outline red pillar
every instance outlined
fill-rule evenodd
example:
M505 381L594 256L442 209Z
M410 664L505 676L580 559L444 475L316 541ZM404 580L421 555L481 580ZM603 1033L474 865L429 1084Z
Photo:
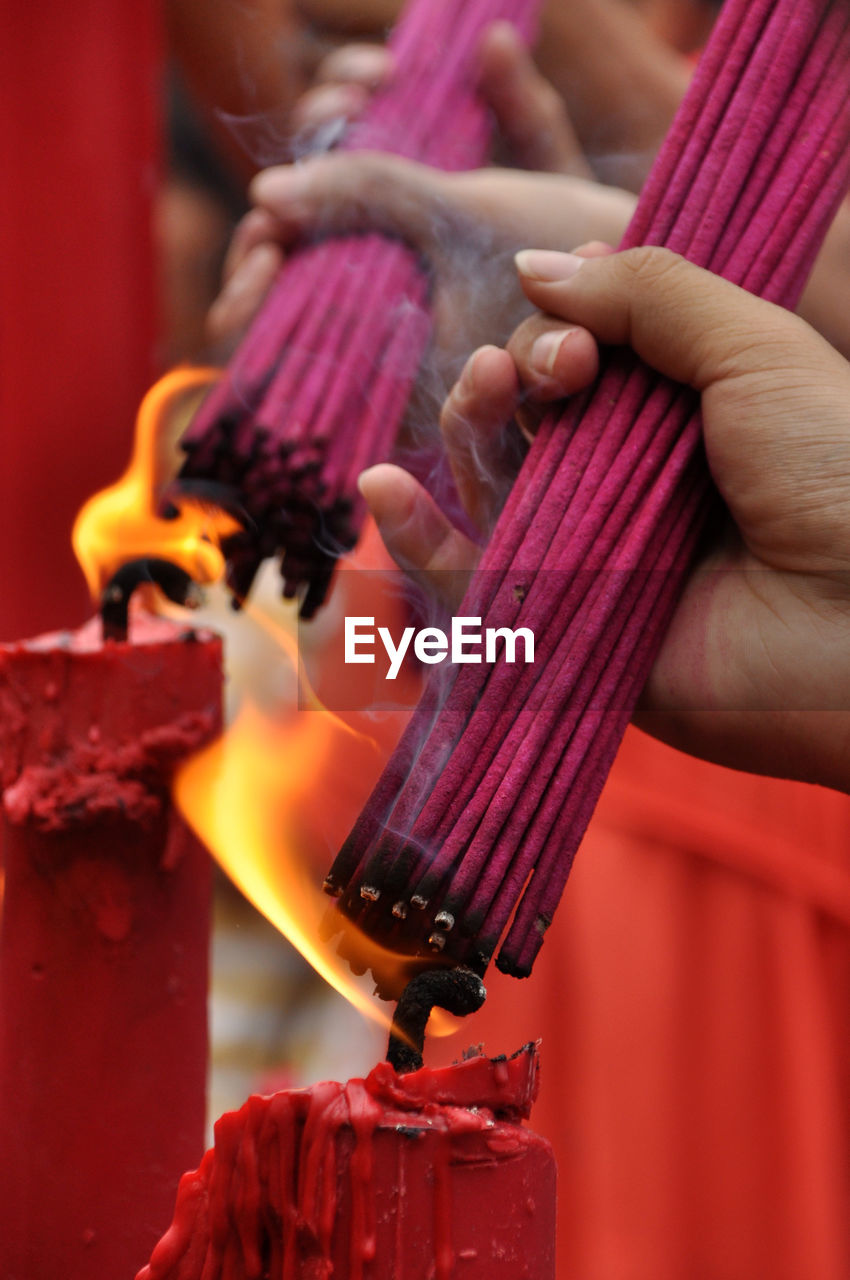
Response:
M0 1L0 367L0 641L80 622L87 608L86 591L70 547L70 530L76 511L90 493L117 477L126 461L137 404L152 378L155 320L152 208L157 182L161 51L159 6L148 0Z

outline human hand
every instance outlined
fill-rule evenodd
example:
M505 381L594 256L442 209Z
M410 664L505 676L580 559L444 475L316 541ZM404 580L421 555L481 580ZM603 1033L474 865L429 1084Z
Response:
M634 208L634 196L576 178L492 168L451 174L393 156L374 153L332 153L292 166L279 166L262 172L252 183L251 194L256 206L238 227L225 264L225 288L210 313L209 330L218 341L238 337L259 306L280 268L286 249L307 232L340 233L373 228L403 237L429 260L436 276L433 308L438 359L450 383L467 352L484 341L504 342L529 309L511 268L512 254L529 241L554 248L593 237L618 240Z
M463 458L482 456L522 397L538 405L587 384L595 374L595 344L629 344L651 367L701 392L707 460L730 517L719 541L706 549L694 567L643 695L638 724L689 753L738 768L850 788L850 428L850 366L804 322L663 250L644 248L595 260L558 254L520 256L525 295L542 310L523 324L504 351L488 347L475 354L443 411L443 431L454 451L461 492L481 503L481 486ZM379 467L364 474L361 484L392 554L427 577L433 568L472 567L477 551L452 529L410 477L402 479L395 468Z
M537 68L534 59L510 22L499 21L488 25L481 40L476 85L493 115L500 159L512 167L591 178L592 173L573 130L563 98ZM391 49L377 44L351 44L340 47L324 59L317 72L315 85L301 97L293 112L297 154L327 148L338 139L344 126L362 112L374 92L392 80L395 70Z
M582 183L556 185L541 175L518 183L516 175L497 169L449 176L385 156L329 156L330 168L315 168L316 160L297 166L297 178L287 165L262 172L250 192L256 206L236 230L225 265L223 291L210 311L208 329L216 343L233 342L248 325L281 267L285 249L302 233L321 229L341 232L379 227L408 240L437 265L438 340L444 353L455 345L459 356L484 339L503 341L527 309L509 268L509 256L525 242L562 246L564 229L573 240L594 233L616 239L627 224L634 202L627 194ZM514 164L526 168L581 177L589 173L570 127L561 98L540 74L510 23L493 23L482 38L479 74L481 89L496 118L504 146ZM322 61L315 85L298 103L292 116L302 149L331 146L346 123L362 111L372 93L394 75L391 51L374 44L343 45ZM501 327L492 325L494 293L500 295L494 314L505 315ZM486 313L489 321L483 327L475 310ZM451 290L441 287L451 278ZM455 344L454 332L464 336Z

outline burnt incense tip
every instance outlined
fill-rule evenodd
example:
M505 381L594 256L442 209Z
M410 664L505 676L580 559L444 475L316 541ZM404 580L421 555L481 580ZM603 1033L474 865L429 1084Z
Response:
M397 901L392 908L392 914L396 919L403 920L407 918L409 909L408 904L403 901Z
M427 942L434 952L440 952L445 948L446 942L446 938L445 934L438 931L435 931L428 936Z
M175 515L179 515L181 499L190 499L219 509L232 515L242 524L246 524L246 513L240 493L236 486L207 478L188 475L183 471L165 493L164 499L173 511Z
M517 979L524 979L530 977L531 971L531 965L523 962L511 956L505 956L500 953L495 962L498 969L507 976Z
M323 892L329 896L335 898L341 897L343 891L341 886L331 877L327 876L323 882Z
M439 911L434 918L434 923L437 928L442 930L449 931L455 926L455 917L451 912L445 911Z
M425 1033L428 1020L434 1007L439 1007L457 1016L465 1016L480 1009L486 998L486 990L479 976L468 968L458 967L425 970L412 979L399 1000L389 1038L387 1059L400 1075L422 1068Z
M411 895L410 904L418 910L423 910L427 908L428 904L428 899L419 894Z
M130 600L135 590L144 585L155 585L174 603L186 608L197 608L202 600L202 593L189 574L171 561L157 557L145 557L127 562L119 568L103 589L100 602L100 615L104 640L125 642L128 637L129 613Z
M381 896L381 890L375 886L371 885L362 885L359 890L361 899L370 902L377 902Z

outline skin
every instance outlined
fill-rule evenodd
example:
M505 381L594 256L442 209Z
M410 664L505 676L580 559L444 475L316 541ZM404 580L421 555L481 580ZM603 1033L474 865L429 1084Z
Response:
M322 155L296 166L276 166L258 175L249 189L254 207L236 231L225 265L223 289L209 315L209 334L216 341L235 336L248 324L282 264L286 249L304 231L318 227L338 231L379 227L404 237L433 262L436 271L439 338L443 352L464 353L485 340L502 342L523 316L520 291L504 269L509 254L528 244L557 249L594 239L614 244L621 238L637 202L631 193L574 176L493 168L450 175L384 154ZM850 359L850 312L846 306L847 263L850 259L850 205L845 201L829 231L798 309L800 314ZM526 103L533 101L537 85L529 79ZM481 317L486 314L489 331L483 333Z
M515 413L532 430L539 405L584 387L596 373L599 343L630 342L650 365L702 392L708 461L730 514L722 545L710 548L693 574L646 690L640 724L693 754L735 767L823 783L846 791L850 777L850 674L844 657L850 577L845 545L850 489L850 435L844 421L850 382L846 361L805 323L660 250L638 250L597 262L611 251L594 244L580 251L585 264L572 280L543 281L507 271L505 255L530 242L549 250L592 237L616 242L631 214L633 196L582 179L496 170L447 175L385 155L333 155L259 174L250 193L257 206L239 229L228 262L228 282L210 318L216 334L235 336L255 311L290 245L305 228L380 227L403 235L430 258L435 270L437 333L448 376L460 367L460 354L482 340L504 342L523 308L539 307L502 349L488 345L476 353L448 398L441 424L467 510L485 532L493 524L511 464L502 457L505 422ZM479 549L452 526L412 477L386 465L365 473L361 485L392 555L421 578L453 568L456 582L476 561ZM836 344L850 350L835 270L849 239L844 211L831 231L803 305ZM565 335L554 356L552 332Z
M466 496L475 488L455 440L490 436L523 395L540 405L593 379L597 344L628 344L653 368L701 392L707 460L728 512L726 528L695 566L645 691L639 723L655 735L695 755L737 768L820 783L846 791L850 786L850 538L850 432L846 407L850 399L850 365L803 321L660 249L641 249L603 257L546 253L520 255L520 283L539 311L515 333L505 351L489 346L474 354L443 408L442 426ZM386 465L365 472L360 482L391 553L426 579L434 568L471 568L479 551L450 525L412 478Z
M504 323L521 319L521 300L498 265L502 255L529 243L559 248L594 237L617 243L631 216L636 200L626 190L595 183L563 98L541 73L509 24L495 23L485 32L479 55L479 86L494 115L505 159L514 167L536 171L524 177L497 168L471 174L447 175L386 156L328 156L300 166L297 181L290 167L280 165L263 172L250 190L256 207L236 232L225 268L225 289L210 314L210 337L214 342L231 337L247 324L280 267L283 251L299 232L323 225L343 230L382 225L412 242L437 266L438 302L447 297L452 305L440 308L438 335L444 355L453 345L464 352L485 338L498 342L508 335ZM290 121L306 143L331 122L358 114L376 88L393 75L392 59L381 46L356 44L338 47L317 66L315 85L292 108ZM829 231L798 311L850 359L850 312L845 305L847 265L850 260L850 206L845 202ZM645 0L646 15L660 31L664 14L706 37L717 6L707 0L659 4ZM489 333L475 333L475 310L485 310L502 318ZM588 180L557 183L541 174L559 174ZM444 251L450 241L456 248L450 256Z
M510 23L496 21L485 30L478 53L477 84L496 121L498 148L514 167L592 177L592 172L570 120L564 99L539 70ZM374 44L353 44L343 46L326 57L316 72L316 82L295 105L291 118L299 136L307 140L330 122L352 118L364 108L372 92L392 79L395 65L388 49Z
M403 236L430 260L435 270L437 339L444 358L455 361L455 375L469 349L486 339L504 341L529 308L510 269L512 253L530 242L554 248L593 237L616 241L633 210L633 196L577 178L493 168L451 175L387 155L360 153L321 156L301 165L276 167L259 174L250 187L254 209L237 229L225 266L225 285L209 316L210 337L217 341L237 335L252 317L283 262L286 250L306 229L340 232L369 226Z
M169 43L194 98L207 115L210 128L235 167L244 176L289 154L293 133L291 114L298 99L309 87L323 58L342 42L367 39L382 42L402 6L392 0L272 0L213 0L201 8L196 0L170 0L166 8ZM575 119L583 149L594 157L600 178L637 189L687 84L689 72L687 65L628 0L551 0L543 6L539 52L541 70ZM656 0L651 22L663 21L663 8L673 11L682 0Z
M467 390L454 389L449 404L467 398L462 414L449 411L443 422L455 454L477 459L460 482L468 506L484 527L492 523L496 499L475 482L480 454L516 406L516 377L539 400L575 391L593 377L596 356L590 335L603 342L630 341L648 363L702 391L709 461L737 530L705 560L686 594L649 686L641 723L676 746L726 765L845 787L850 777L846 715L850 694L843 684L847 591L843 584L850 562L841 552L849 516L850 449L845 421L850 384L845 360L802 321L682 262L675 271L660 269L667 256L660 250L617 255L611 263L650 262L639 270L590 261L573 282L556 285L519 279L526 300L573 331L542 383L539 368L534 378L528 337L541 318L526 321L505 352L481 351L466 376ZM487 226L486 248L515 241L522 228L544 248L563 243L564 217L549 220L550 199L528 199L529 184L572 182L571 228L597 229L597 187L579 181L498 172L438 178L414 165L404 174L405 201L374 200L399 162L370 156L369 215L429 242L441 283L442 314L454 314L457 278L434 233L434 212L479 244L481 223ZM415 572L469 566L471 547L406 475L383 468L364 478L364 492L393 555ZM276 233L285 241L315 217L314 198L334 227L365 216L357 196L363 163L348 165L345 157L325 157L315 165L260 176L253 195L275 206ZM598 284L599 297L608 299L612 314L575 291L598 270L615 273ZM471 336L474 324L461 331L446 322L441 340L454 350ZM488 390L483 399L469 398L469 379ZM336 190L340 203L329 202L327 182ZM268 223L250 233L266 236ZM515 204L505 195L513 182Z

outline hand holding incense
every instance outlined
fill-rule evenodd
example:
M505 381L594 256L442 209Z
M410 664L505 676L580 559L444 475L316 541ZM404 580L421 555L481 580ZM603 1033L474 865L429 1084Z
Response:
M375 936L424 955L430 947L482 973L511 921L497 964L514 976L528 975L563 888L575 852L676 606L700 531L715 500L702 454L697 394L653 373L627 352L617 352L593 391L543 422L459 612L482 618L483 626L525 626L544 640L534 668L505 665L462 667L446 691L432 683L326 883L342 910ZM847 184L850 156L850 13L838 3L729 0L641 199L623 245L664 244L761 296L793 307Z
M244 529L227 543L228 579L237 601L246 595L262 559L282 553L283 596L301 596L301 615L309 619L324 601L337 556L355 544L366 509L355 483L362 469L389 456L430 334L428 274L414 251L392 238L372 233L306 243L292 256L220 382L207 399L182 441L188 456L180 477L186 492L213 484L229 486L245 515ZM528 41L540 0L411 0L390 42L397 73L377 93L341 143L344 149L389 151L448 170L476 167L486 159L490 133L488 115L475 89L476 57L483 29L499 17L511 21Z

